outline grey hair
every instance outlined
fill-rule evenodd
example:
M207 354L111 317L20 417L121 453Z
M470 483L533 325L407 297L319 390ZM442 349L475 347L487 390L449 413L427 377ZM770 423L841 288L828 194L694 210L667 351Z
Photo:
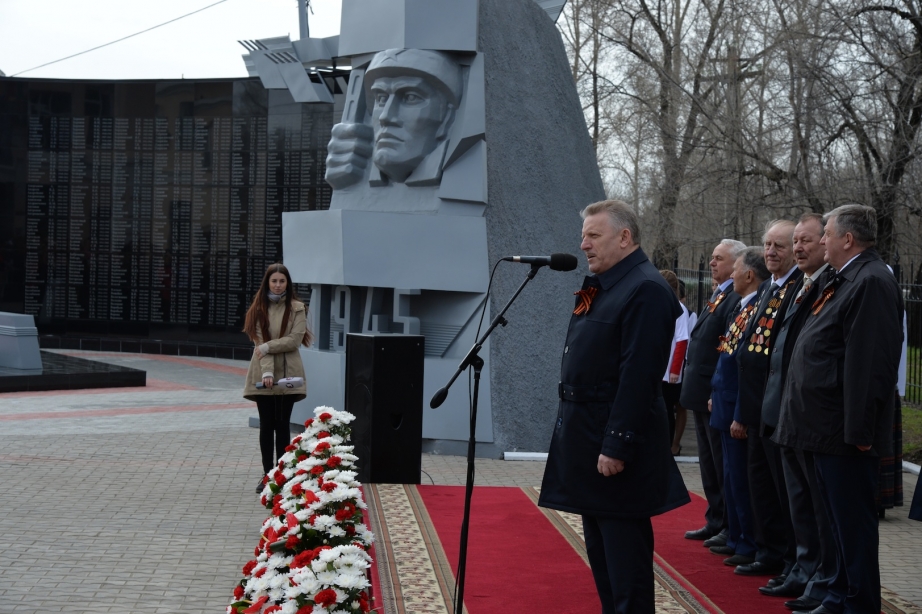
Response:
M776 219L767 223L764 230L762 238L763 244L765 241L768 233L773 229L778 226L785 225L790 227L790 239L793 243L793 235L796 224L792 221L783 219Z
M877 220L876 211L871 207L858 204L846 204L834 209L823 216L823 222L827 223L832 218L836 218L836 229L838 237L842 237L846 233L851 233L856 241L864 246L869 247L875 245L877 232Z
M756 277L762 280L768 279L771 275L766 266L764 259L764 252L762 247L746 247L741 253L739 257L742 261L743 266L754 273Z
M735 259L739 258L740 254L748 247L742 242L734 239L724 239L720 241L719 245L725 245L729 247L731 251L731 256Z
M613 227L619 230L624 229L629 229L634 244L640 245L641 239L639 221L637 216L629 204L619 200L606 200L591 204L584 208L580 213L582 220L590 216L604 212L608 214Z

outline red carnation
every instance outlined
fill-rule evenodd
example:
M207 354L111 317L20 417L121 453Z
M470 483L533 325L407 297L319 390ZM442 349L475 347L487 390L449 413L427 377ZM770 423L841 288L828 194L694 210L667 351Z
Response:
M267 499L265 495L262 495L260 499L261 505L265 506L267 503Z
M272 515L275 516L280 516L278 517L284 516L286 512L285 511L281 506L280 504L277 504L273 506L272 511Z
M321 452L331 448L331 445L327 442L320 442L315 446L314 453L315 455L319 455Z
M303 469L299 469L295 474L296 476L305 475L309 473L307 470Z
M292 440L292 444L298 444L302 440L302 436L300 434L293 439Z
M317 515L315 514L313 514L309 517L308 522L311 526L313 526L317 517Z
M309 427L314 421L314 419L312 418L310 418L305 421L305 427Z
M264 595L256 601L248 608L244 610L244 614L256 614L260 611L262 607L269 599L268 595Z
M310 549L300 553L295 556L290 565L290 569L295 569L307 566L313 560L314 556L314 551Z
M313 606L311 605L307 605L303 606L297 610L296 614L312 614L313 612Z
M284 485L287 481L284 475L281 471L276 471L273 477L278 485L280 487Z
M335 590L327 588L316 594L313 600L315 603L327 608L333 605L337 602L337 596Z
M292 495L296 497L301 495L303 492L303 488L301 483L297 483L292 487L291 491Z
M250 575L253 569L257 566L258 562L255 560L251 560L245 564L242 570L244 576Z
M296 448L296 446L292 444L290 444L283 449L287 452L291 452L295 450Z
M299 541L299 537L296 535L290 535L286 541L285 546L287 549L292 550L298 545Z
M352 524L348 524L344 527L344 530L348 536L349 534L350 536L355 534L355 528Z
M346 509L341 509L335 512L335 517L338 522L342 522L352 517L352 513Z
M337 456L332 456L326 461L326 465L330 468L335 468L341 463L342 459Z
M336 483L334 482L327 482L329 483L324 483L321 487L324 492L329 492L327 493L333 492L336 488Z
M317 465L311 469L311 474L315 475L319 475L325 472L323 465Z
M332 416L329 412L325 412L321 414L318 417L321 422L326 422L333 417Z
M242 585L238 585L234 590L233 593L234 597L238 600L242 598L244 594L244 589Z
M275 505L280 504L282 500L282 496L280 494L276 494L273 498L273 504Z
M331 436L330 432L324 431L320 431L317 435L318 440L319 439L323 439Z
M266 573L267 569L266 567L261 567L261 568L257 570L254 574L255 579L256 578L260 578Z
M298 449L295 453L296 458L299 462L304 459L308 457L308 455L304 450Z
M258 545L254 550L254 556L259 556L260 552L260 548Z

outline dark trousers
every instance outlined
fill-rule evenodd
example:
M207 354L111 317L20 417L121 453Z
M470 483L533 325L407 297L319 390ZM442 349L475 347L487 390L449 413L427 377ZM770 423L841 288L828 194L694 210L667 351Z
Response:
M290 428L289 424L295 399L290 395L270 395L259 397L256 402L260 420L259 437L262 465L265 474L275 467L277 461L284 453L291 440Z
M881 600L878 551L879 543L878 520L876 501L878 486L879 457L867 455L841 456L813 453L818 484L829 519L836 548L837 569L828 586L828 593L822 605L835 614L876 614L880 612Z
M693 412L695 427L702 485L708 505L705 515L706 525L711 531L715 533L725 530L727 526L723 490L723 469L724 465L720 431L710 426L709 421L709 414L704 412Z
M729 432L721 432L724 464L724 496L729 533L727 545L735 549L735 554L752 557L756 555L756 545L753 532L753 521L747 470L747 444L746 440L732 438Z
M781 446L782 466L788 491L789 506L797 550L797 565L808 579L803 595L821 601L826 597L828 583L836 569L835 546L829 522L817 483L812 453Z
M654 539L650 518L630 519L605 518L586 515L582 517L588 559L602 606L602 614L655 614L653 559Z
M915 487L914 496L911 503L909 514L909 518L918 521L922 521L922 474L920 474Z
M758 549L757 560L768 565L784 564L785 573L790 573L794 565L796 548L791 523L781 465L779 448L766 436L759 435L756 428L750 427L748 433L748 470L751 498L754 513L756 538ZM805 578L801 584L806 584Z

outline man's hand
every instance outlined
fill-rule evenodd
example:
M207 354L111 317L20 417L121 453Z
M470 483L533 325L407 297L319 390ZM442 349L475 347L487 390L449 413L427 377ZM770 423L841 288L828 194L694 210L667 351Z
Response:
M745 439L748 437L747 432L747 426L740 423L736 421L733 421L730 429L731 437L738 439Z
M859 451L864 452L870 450L871 446L869 445L856 445Z
M677 384L679 379L679 375L670 373L669 376L669 383L672 384Z
M707 404L708 411L709 413L712 412L712 401L709 397Z
M597 468L600 473L605 477L616 475L624 470L624 462L621 460L613 458L600 454L598 461Z
M363 178L373 152L374 131L372 127L362 123L341 123L333 126L327 154L325 180L336 189L347 187L359 181Z

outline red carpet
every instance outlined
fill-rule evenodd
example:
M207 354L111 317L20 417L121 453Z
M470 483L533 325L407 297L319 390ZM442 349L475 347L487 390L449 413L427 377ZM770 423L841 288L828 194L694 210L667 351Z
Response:
M791 612L782 605L787 599L762 596L757 587L765 585L769 577L748 577L735 574L733 568L722 564L726 557L712 554L703 547L701 541L684 539L684 533L688 530L698 528L703 525L704 512L707 506L706 500L691 492L691 503L666 514L653 518L655 541L655 559L658 564L696 597L701 604L714 612L723 612L727 614L743 614L753 612Z
M470 614L521 614L546 611L564 614L583 614L598 613L600 606L590 571L585 562L520 488L476 487L473 495L464 600L465 605ZM463 511L464 491L463 487L419 486L418 490L435 527L452 568L456 573Z

